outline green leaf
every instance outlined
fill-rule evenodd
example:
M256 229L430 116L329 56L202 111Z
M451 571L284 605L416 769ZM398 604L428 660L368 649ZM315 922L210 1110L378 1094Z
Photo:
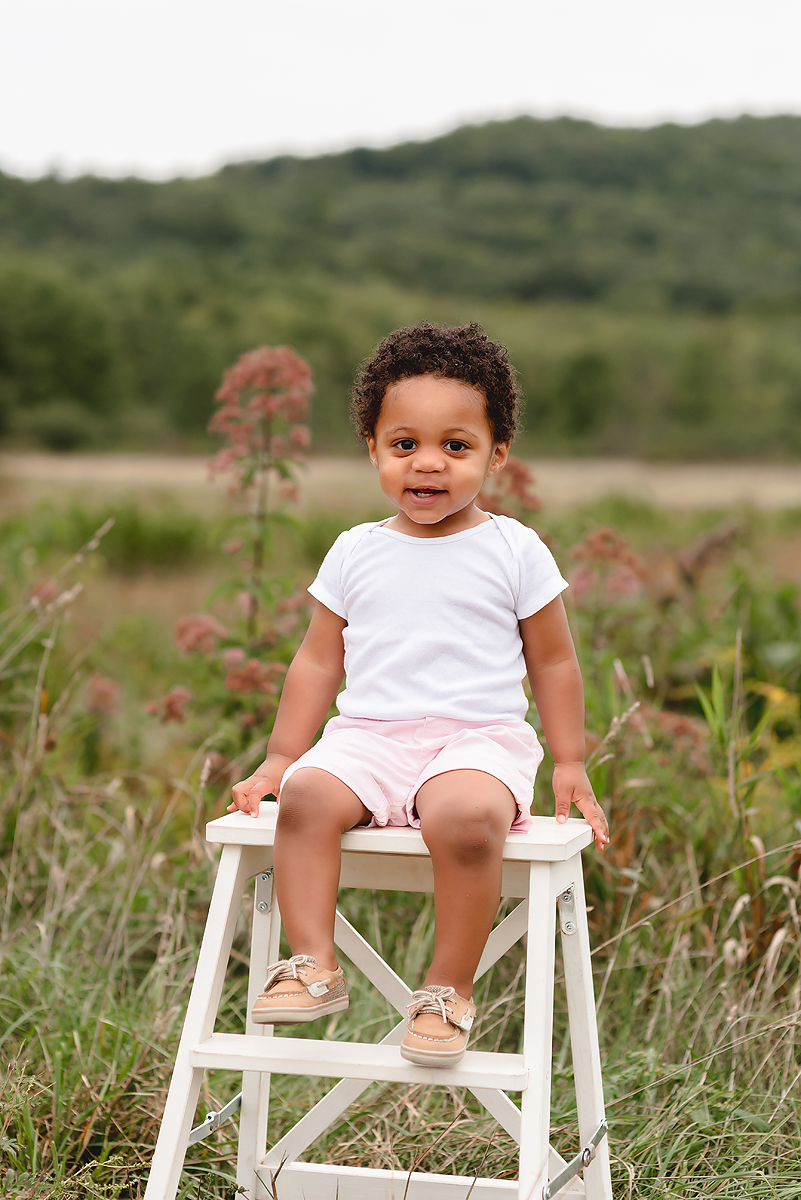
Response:
M713 668L711 693L712 701L720 729L725 725L726 719L725 703L721 678L716 664Z
M732 1115L738 1117L746 1123L760 1132L766 1133L770 1131L771 1126L765 1119L747 1110L738 1107L732 1110Z
M696 683L695 688L698 699L704 712L705 718L715 739L722 745L725 741L723 734L723 730L712 702L700 686Z

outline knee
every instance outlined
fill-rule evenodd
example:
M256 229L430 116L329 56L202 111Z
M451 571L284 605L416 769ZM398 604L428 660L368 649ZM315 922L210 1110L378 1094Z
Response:
M299 833L307 831L313 824L318 826L325 821L326 807L320 784L313 772L301 770L291 776L281 790L277 819L277 826L282 832Z
M442 852L463 865L478 865L500 854L508 830L504 814L499 814L496 806L480 800L471 802L462 800L441 813L434 827L423 829L425 840L432 853Z

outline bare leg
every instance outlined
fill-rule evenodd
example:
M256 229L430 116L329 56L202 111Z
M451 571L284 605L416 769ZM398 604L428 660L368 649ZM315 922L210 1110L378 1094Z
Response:
M424 983L451 986L466 1000L472 997L474 975L496 915L501 892L503 845L517 811L515 800L508 788L492 776L477 770L459 770L442 773L421 786L416 799L422 835L431 855L434 872L435 931L434 958Z
M297 770L281 791L274 847L275 885L282 923L293 954L312 955L321 967L335 970L337 961L333 937L341 858L341 834L355 826L368 823L372 816L353 791L328 772L312 767Z

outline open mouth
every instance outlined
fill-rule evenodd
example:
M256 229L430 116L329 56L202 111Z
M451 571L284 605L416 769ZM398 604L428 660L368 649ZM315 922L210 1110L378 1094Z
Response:
M422 488L410 488L411 493L421 499L430 498L444 493L444 489L440 489L428 487L424 487Z

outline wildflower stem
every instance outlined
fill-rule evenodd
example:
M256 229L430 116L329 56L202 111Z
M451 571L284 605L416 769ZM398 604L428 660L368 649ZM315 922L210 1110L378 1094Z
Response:
M251 574L250 601L247 626L248 638L252 641L256 634L259 603L259 594L265 558L265 537L269 498L269 473L271 462L269 451L266 457L266 464L264 451L260 449L258 453L256 473L258 478L256 501L254 513L254 529L253 552ZM268 423L265 436L270 437L270 425Z

